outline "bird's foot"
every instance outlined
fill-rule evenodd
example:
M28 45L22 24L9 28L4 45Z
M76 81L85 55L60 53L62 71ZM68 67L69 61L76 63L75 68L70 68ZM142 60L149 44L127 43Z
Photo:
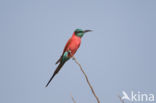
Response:
M66 51L71 55L71 51L70 50Z

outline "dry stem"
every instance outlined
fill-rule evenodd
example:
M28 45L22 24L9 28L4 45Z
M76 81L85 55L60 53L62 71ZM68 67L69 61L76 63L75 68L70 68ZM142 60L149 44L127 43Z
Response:
M76 102L73 96L72 97L72 93L71 96L73 103L77 103Z
M73 59L76 63L76 65L77 63L83 73L88 84L93 94L97 101L97 103L100 103L100 101L96 94L95 93L93 88L89 81L87 76L79 62L78 62L74 56L72 57Z

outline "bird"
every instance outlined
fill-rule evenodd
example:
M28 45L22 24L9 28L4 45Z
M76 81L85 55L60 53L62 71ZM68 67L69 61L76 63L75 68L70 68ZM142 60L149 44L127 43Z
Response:
M58 65L53 74L48 82L45 87L47 87L52 80L55 76L60 70L65 63L71 58L72 58L78 49L81 43L81 39L84 35L85 33L93 31L91 30L86 30L80 29L76 29L73 33L73 34L67 42L65 46L61 56L60 57L57 61L56 64L58 64Z

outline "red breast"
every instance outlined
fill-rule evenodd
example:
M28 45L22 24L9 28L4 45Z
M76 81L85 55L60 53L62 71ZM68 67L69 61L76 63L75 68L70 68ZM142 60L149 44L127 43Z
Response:
M71 52L72 53L68 56L71 57L75 54L81 43L81 38L77 36L74 34L73 34L71 38L70 44L68 45L67 50L70 50Z

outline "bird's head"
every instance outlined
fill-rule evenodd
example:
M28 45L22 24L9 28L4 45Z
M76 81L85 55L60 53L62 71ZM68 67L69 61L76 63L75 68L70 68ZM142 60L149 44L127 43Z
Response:
M74 32L76 36L81 37L82 37L85 33L90 32L93 30L88 30L76 29Z

